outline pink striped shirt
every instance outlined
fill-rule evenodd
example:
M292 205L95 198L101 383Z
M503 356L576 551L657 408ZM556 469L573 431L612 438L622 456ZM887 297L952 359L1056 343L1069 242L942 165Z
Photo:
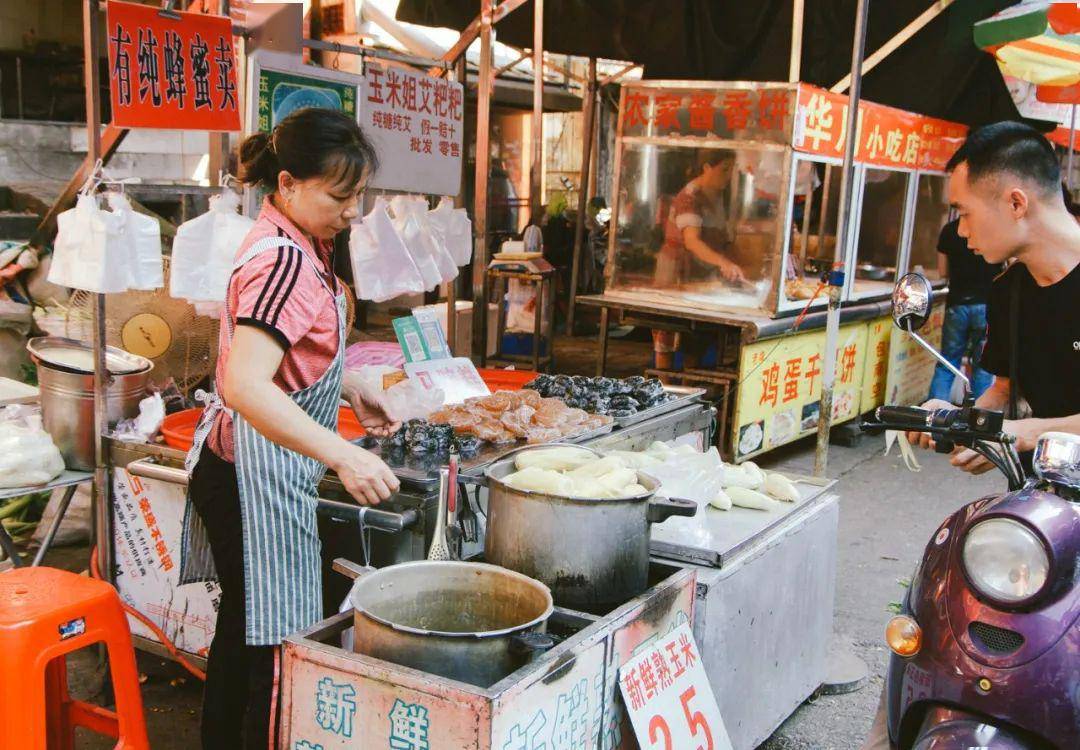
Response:
M338 320L334 296L324 285L324 280L337 294L337 281L333 274L333 247L331 241L319 241L317 246L266 198L256 222L244 240L236 256L237 261L258 241L275 236L287 238L300 245L318 267L317 271L296 248L284 246L263 252L251 259L233 273L227 291L226 309L222 314L216 377L219 393L225 380L231 345L226 315L234 325L249 325L266 331L283 347L284 355L273 381L286 392L293 392L313 385L326 371L338 350ZM225 460L234 461L234 445L231 412L226 400L225 408L219 415L208 437L210 448Z

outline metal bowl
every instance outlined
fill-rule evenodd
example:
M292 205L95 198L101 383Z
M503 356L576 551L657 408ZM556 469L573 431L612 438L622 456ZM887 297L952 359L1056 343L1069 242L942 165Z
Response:
M36 362L61 371L79 374L92 374L94 370L92 365L83 367L64 362L58 358L58 353L75 351L89 354L92 363L93 347L89 343L72 339L50 336L31 338L27 343L27 349ZM150 360L115 347L106 346L106 368L111 375L127 375L152 369L153 364Z

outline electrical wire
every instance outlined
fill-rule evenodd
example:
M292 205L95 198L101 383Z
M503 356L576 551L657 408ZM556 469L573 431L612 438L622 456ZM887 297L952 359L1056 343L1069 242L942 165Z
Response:
M191 674L202 681L206 681L206 673L196 667L187 660L156 623L146 616L121 600L121 606L125 612L149 628L152 632L166 648L175 660ZM90 559L90 576L102 581L97 561L97 546L91 548Z

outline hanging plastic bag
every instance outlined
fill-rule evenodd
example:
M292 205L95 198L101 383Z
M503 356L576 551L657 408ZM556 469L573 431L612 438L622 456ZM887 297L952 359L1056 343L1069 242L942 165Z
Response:
M354 283L358 298L376 302L382 302L404 294L423 292L425 286L421 274L395 229L388 212L386 200L376 199L374 207L361 223L352 225L349 244Z
M49 435L42 428L40 413L29 413L18 407L9 407L0 414L0 488L7 488L42 485L52 480L64 470L64 462L58 449Z
M210 198L210 211L182 224L177 230L172 249L172 263L170 271L170 295L175 298L189 300L200 315L216 315L224 301L236 254L255 221L236 213L242 199L237 193L227 189L221 194Z
M445 248L458 267L466 265L471 261L473 247L472 240L472 225L467 213L463 208L453 208L452 200L443 196L435 209L428 212L428 221L433 233L439 235Z
M428 213L426 199L414 196L396 196L391 202L391 209L395 218L395 226L421 271L430 291L439 283L451 281L458 275L457 267L441 241L437 241L428 222ZM433 283L428 260L434 265L438 278Z
M137 290L155 290L161 288L164 284L162 253L160 226L156 219L134 211L127 196L121 192L109 191L107 195L107 200L114 216L118 219L120 228L120 241L125 248L124 253L127 259L127 288Z
M126 249L120 239L121 218L114 214L100 209L94 195L79 194L75 207L61 213L57 219L57 231L48 278L49 282L65 287L99 293L111 293L126 291L128 277L125 268L127 262Z

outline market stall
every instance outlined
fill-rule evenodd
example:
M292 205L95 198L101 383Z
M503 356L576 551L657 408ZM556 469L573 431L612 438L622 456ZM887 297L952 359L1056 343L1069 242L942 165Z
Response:
M673 333L712 345L699 362L680 351L674 363L651 371L668 381L718 387L723 406L719 431L725 453L741 461L816 430L823 343L824 275L832 268L836 245L841 163L846 136L847 97L804 84L670 81L641 81L623 85L617 142L613 218L603 294L578 297L577 303L601 309L598 374L605 370L608 326L617 320L654 329L654 340L670 340ZM935 240L948 215L944 166L966 132L964 126L860 101L851 229L842 255L848 272L841 293L841 319L848 326L836 353L840 368L832 422L843 422L873 408L902 387L890 374L913 371L907 346L891 338L883 304L896 278L910 270L922 271L940 288ZM681 234L686 222L699 227L699 238L726 260L717 260L698 247L685 247ZM931 336L937 336L943 311L939 306ZM916 385L908 378L902 388L913 394ZM931 377L919 370L916 382Z

